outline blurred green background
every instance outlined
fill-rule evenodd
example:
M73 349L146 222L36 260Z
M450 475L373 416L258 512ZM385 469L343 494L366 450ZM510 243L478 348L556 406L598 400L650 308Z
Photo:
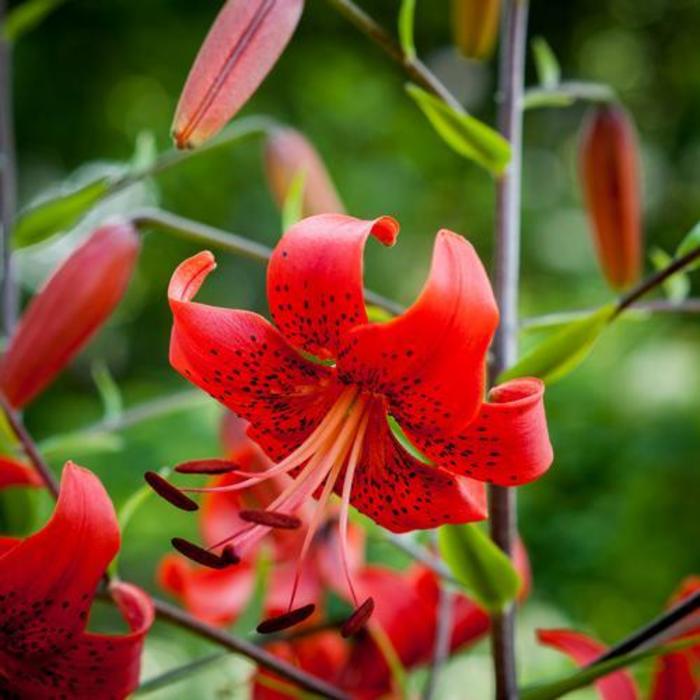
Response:
M547 477L520 490L520 525L532 559L535 587L525 624L571 624L611 642L657 613L684 575L700 572L700 323L693 316L662 315L620 322L605 335L584 365L549 389L547 402L556 461ZM396 249L368 246L366 269L368 287L409 304L426 274L434 232L444 226L469 236L488 265L492 251L494 183L489 175L447 149L403 91L403 73L320 0L309 0L301 25L285 54L243 114L265 113L305 131L323 155L351 214L366 217L392 213L404 227ZM221 3L161 0L70 1L20 42L15 51L15 90L20 196L24 203L86 164L129 161L138 138L151 134L161 151L169 147L169 123L189 66ZM557 3L532 1L531 36L544 35L560 59L565 77L610 82L637 121L642 147L647 244L671 251L700 214L700 5L692 0L577 0ZM596 266L576 178L576 141L584 107L528 112L525 126L522 314L526 316L590 307L611 298ZM120 311L70 370L30 408L26 420L42 441L100 420L101 405L90 374L95 360L106 362L129 405L189 388L166 362L170 318L165 300L166 284L175 265L198 248L156 232L147 233L137 274ZM281 223L262 174L260 139L250 140L194 159L110 204L110 211L156 201L165 209L274 245ZM191 409L124 431L95 452L84 434L50 448L55 465L70 456L96 470L119 504L142 483L142 472L173 462L217 453L217 408L193 399ZM447 2L417 2L417 41L421 55L476 115L493 123L496 64L461 61L450 46ZM171 536L195 532L193 519L152 501L135 518L124 538L123 575L154 589L153 571ZM207 284L203 298L220 304L266 311L263 266L218 253L219 269ZM61 248L60 244L22 255L23 278L28 288L40 278ZM173 664L182 656L169 634L152 642L149 670ZM386 26L394 28L398 0L367 0L363 5ZM551 652L524 664L528 677L543 664L560 663ZM478 667L472 659L460 672L486 677L484 654ZM195 697L218 697L215 683ZM173 690L167 697L193 697L191 690ZM446 683L442 697L459 697Z

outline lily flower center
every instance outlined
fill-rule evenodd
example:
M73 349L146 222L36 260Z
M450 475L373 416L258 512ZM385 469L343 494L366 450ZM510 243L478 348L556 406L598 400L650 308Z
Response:
M250 517L250 513L244 518L249 524L213 546L233 545L237 553L244 554L252 548L274 528L302 522L293 516L313 495L317 495L317 504L310 518L299 556L297 569L289 601L289 611L293 608L304 562L319 527L324 523L330 497L343 475L340 511L338 522L341 560L349 591L356 606L358 601L353 585L348 560L348 527L350 499L354 474L361 456L370 415L372 396L356 386L348 386L340 394L322 421L303 443L284 459L266 471L260 472L233 471L233 474L243 477L242 481L227 486L186 489L193 492L214 492L243 490L280 475L295 472L295 477L269 505L255 517Z

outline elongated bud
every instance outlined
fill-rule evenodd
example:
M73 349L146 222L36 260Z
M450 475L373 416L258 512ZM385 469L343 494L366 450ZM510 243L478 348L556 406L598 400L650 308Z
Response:
M634 127L626 112L620 106L607 105L593 107L584 126L580 149L580 174L600 265L607 280L614 289L624 289L638 281L641 273L642 241L640 206L639 164L637 140Z
M476 59L484 59L490 57L493 51L498 33L501 8L501 0L452 0L452 18L453 40L459 51L466 57Z
M304 178L304 187L302 215L306 217L324 213L344 213L344 207L324 163L311 143L299 131L289 128L279 128L271 131L266 141L264 155L268 183L272 194L278 206L282 208L294 179L301 173Z
M178 103L173 125L173 137L178 148L192 148L200 144L218 132L249 99L275 64L295 30L303 9L303 0L228 0L214 22L195 60Z
M138 255L139 241L137 232L130 224L118 223L101 227L58 268L28 306L16 330L0 363L0 387L11 404L18 408L24 406L49 384L82 348L93 334L108 318L124 294Z

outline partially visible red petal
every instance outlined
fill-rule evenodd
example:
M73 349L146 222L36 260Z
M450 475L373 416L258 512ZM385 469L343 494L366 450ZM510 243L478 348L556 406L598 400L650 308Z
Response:
M586 665L603 653L607 649L601 643L581 633L563 629L552 629L550 630L537 630L537 636L540 643L558 650L567 655L579 666ZM639 696L636 686L630 675L625 670L613 672L595 683L597 689L602 700L638 700Z
M539 379L525 378L510 381L491 390L490 402L482 404L481 409L475 420L457 436L411 433L410 437L424 454L445 470L476 479L505 486L513 486L523 484L538 478L549 468L553 459L553 451L549 439L543 399L544 385Z
M406 430L427 435L437 431L452 434L466 426L477 414L484 395L486 352L498 322L498 312L488 278L482 264L472 246L460 236L443 229L436 238L429 277L417 301L405 314L387 323L362 325L349 332L338 362L340 376L388 397L391 413Z
M80 350L99 327L104 323L124 294L138 255L139 247L139 236L131 224L121 223L106 225L94 232L53 274L27 307L0 363L0 387L11 404L16 407L24 406L49 384Z
M361 458L355 473L350 502L359 510L392 532L403 532L418 529L431 529L441 525L477 521L487 517L487 506L484 486L479 482L452 474L441 468L427 465L408 454L391 432L381 403L377 402L373 408ZM335 489L340 493L341 485Z
M292 128L274 128L268 134L265 145L265 162L268 184L275 200L280 208L284 205L290 189L298 175L304 176L303 187L302 213L304 217L327 213L344 213L344 208L330 176L319 154L303 134Z
M32 468L17 460L7 457L0 457L0 489L15 486L22 486L41 487L43 483L37 472Z
M250 423L229 410L222 416L220 427L220 438L226 458L235 463L245 470L261 470L270 467L271 463L258 444L247 435Z
M393 245L398 234L399 224L388 215L369 222L341 214L325 214L304 219L289 229L276 246L269 263L267 275L267 293L272 318L290 343L296 347L324 359L336 357L344 336L353 327L367 322L363 288L363 249L366 241L371 234L385 245Z
M111 501L98 479L90 472L69 462L64 468L59 497L53 516L44 528L0 556L0 597L13 603L0 608L0 648L8 654L25 654L27 649L40 653L65 644L84 628L96 586L119 547L119 532L115 513Z
M18 538L10 537L0 536L0 555L4 554L17 545L22 541Z
M696 693L700 688L700 678L694 672L692 660L687 654L675 653L661 657L656 660L651 691L650 700L694 700Z
M173 135L179 149L197 146L218 132L248 100L275 64L295 30L303 9L303 0L228 0L214 22L198 54L187 80L178 104L173 125Z
M292 348L272 325L259 315L249 312L210 306L190 301L215 265L212 253L203 252L183 262L174 272L169 289L169 299L174 318L170 349L170 363L185 377L252 424L249 432L273 460L281 459L302 443L314 429L334 402L339 390L334 374L329 368L307 361Z

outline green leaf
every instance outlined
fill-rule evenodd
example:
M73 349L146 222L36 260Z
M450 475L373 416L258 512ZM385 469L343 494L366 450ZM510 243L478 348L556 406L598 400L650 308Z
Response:
M110 452L119 452L123 446L123 441L121 437L105 431L96 431L94 432L80 432L70 433L49 438L41 443L40 447L44 455L50 458L58 460L67 458L72 458L78 455L82 456Z
M669 644L627 654L616 657L604 662L583 668L563 678L547 683L542 683L524 688L520 692L519 697L523 700L555 700L577 689L582 688L607 675L617 670L646 659L665 655L695 646L700 643L700 637L692 636Z
M690 291L691 285L689 277L685 274L685 270L680 270L663 281L662 286L666 297L672 302L679 303L686 299ZM662 249L658 247L653 247L649 253L649 258L657 271L665 269L673 262L673 258Z
M269 583L269 577L271 566L271 561L267 552L263 549L257 557L253 590L245 608L233 626L234 633L244 635L249 633L253 630L264 615L265 602L267 595Z
M502 173L510 161L510 145L498 132L465 112L458 112L438 98L413 84L408 84L405 89L418 105L442 139L454 150L461 155L476 162L494 174Z
M490 612L499 612L516 597L521 584L519 575L508 557L477 525L445 525L438 530L438 541L440 553L453 575L461 584L467 593Z
M700 247L700 222L698 222L683 239L679 245L676 251L675 257L678 258L682 257L692 252ZM700 268L700 258L684 269L687 271L691 271Z
M20 5L14 8L7 16L3 29L4 38L8 41L13 43L40 24L46 16L65 3L66 0L27 0Z
M281 216L282 220L282 230L285 231L298 222L303 217L303 203L306 180L306 172L301 170L296 172L289 186L283 203Z
M519 377L527 376L538 377L548 383L557 381L575 369L589 354L598 338L616 311L616 304L611 303L584 317L568 323L553 333L520 358L518 362L499 376L498 383Z
M18 217L13 230L13 244L15 248L21 248L41 242L60 232L65 232L71 229L92 207L109 193L114 180L113 176L100 176L88 182L61 192L25 209Z
M414 21L416 0L403 0L399 12L398 26L399 40L405 57L409 60L413 60L416 56L416 52L414 40Z
M554 88L559 84L561 77L561 70L557 58L546 40L542 37L537 37L532 40L531 45L536 68L540 84L546 88Z
M102 400L105 420L115 420L122 414L123 408L123 400L119 388L111 374L107 365L102 361L93 364L92 369L92 376Z

